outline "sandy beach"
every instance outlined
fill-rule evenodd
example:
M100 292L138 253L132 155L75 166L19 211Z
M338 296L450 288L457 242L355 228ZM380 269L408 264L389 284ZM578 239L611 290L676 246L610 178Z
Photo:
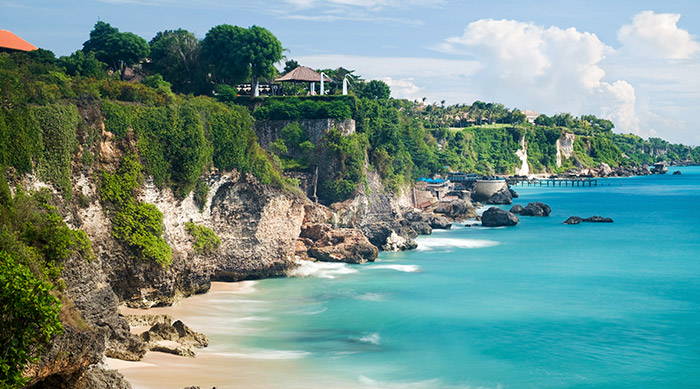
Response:
M107 365L123 374L135 389L162 389L183 388L189 386L199 386L203 388L299 388L348 386L335 382L318 383L325 380L317 375L303 376L309 373L307 368L300 368L299 358L303 357L303 353L293 351L275 350L252 350L233 346L222 342L220 334L229 332L234 333L237 329L224 327L216 320L217 316L243 314L239 312L218 312L211 302L223 298L230 298L232 293L243 296L255 292L255 282L251 281L234 283L214 282L208 293L187 298L169 307L160 307L143 310L121 307L122 314L168 314L176 320L181 320L194 330L206 334L210 339L210 346L198 350L195 358L182 357L160 352L148 352L141 361L133 362L107 358ZM142 327L133 327L132 332L139 333L149 329Z

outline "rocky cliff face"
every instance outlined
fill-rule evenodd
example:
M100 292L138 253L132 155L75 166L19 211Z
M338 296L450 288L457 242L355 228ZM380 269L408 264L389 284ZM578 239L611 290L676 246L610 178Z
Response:
M573 154L573 147L576 136L575 134L567 133L563 133L556 143L557 150L556 159L557 167L562 167L562 158L570 158Z

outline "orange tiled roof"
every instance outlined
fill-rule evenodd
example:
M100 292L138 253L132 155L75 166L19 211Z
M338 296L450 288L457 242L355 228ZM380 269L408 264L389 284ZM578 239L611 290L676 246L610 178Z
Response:
M28 51L37 50L38 48L19 37L13 33L9 31L0 29L0 48L13 49L11 50Z

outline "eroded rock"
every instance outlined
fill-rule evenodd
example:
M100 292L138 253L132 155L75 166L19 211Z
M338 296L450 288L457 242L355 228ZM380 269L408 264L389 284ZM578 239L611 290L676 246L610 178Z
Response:
M519 218L514 214L496 207L491 207L482 214L481 218L482 226L488 227L511 226L516 226L519 222Z

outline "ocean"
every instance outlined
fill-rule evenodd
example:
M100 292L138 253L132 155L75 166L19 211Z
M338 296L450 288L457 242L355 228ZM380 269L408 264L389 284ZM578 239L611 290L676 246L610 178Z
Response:
M513 204L541 201L553 208L550 217L522 217L516 227L488 228L461 225L418 238L418 250L380 254L378 262L362 265L307 263L288 278L247 282L242 290L215 292L186 299L171 312L196 330L206 333L212 342L195 360L184 361L171 373L179 386L194 385L222 388L264 387L287 388L334 387L367 388L519 388L626 387L645 388L700 387L700 229L700 167L683 167L680 175L598 179L598 187L513 187L520 195ZM153 374L169 375L166 364L150 363L148 359L138 367L120 369L136 388L170 387L163 381L149 381L149 364ZM614 223L562 224L572 215L612 217Z

